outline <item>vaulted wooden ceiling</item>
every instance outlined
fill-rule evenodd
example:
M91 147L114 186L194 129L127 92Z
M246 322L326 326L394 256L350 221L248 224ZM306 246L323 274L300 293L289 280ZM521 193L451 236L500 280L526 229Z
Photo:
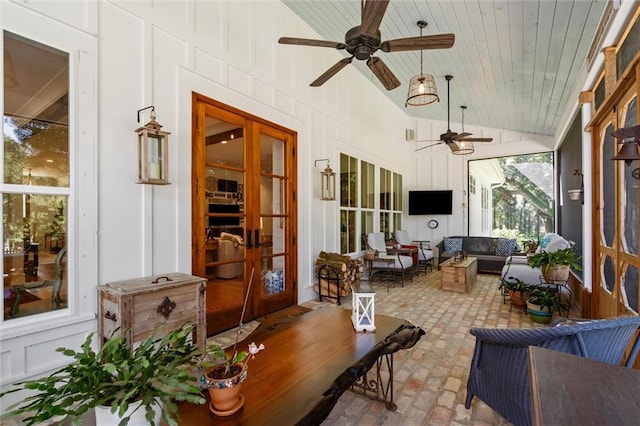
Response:
M419 36L420 32L416 21L423 20L429 24L423 31L424 35L455 33L455 45L451 49L423 51L423 72L435 75L440 103L418 107L405 107L409 79L420 72L420 51L386 53L378 50L374 56L381 58L402 84L394 90L387 91L372 74L364 61L354 60L350 66L355 66L394 102L412 116L446 121L447 117L447 95L445 75L454 75L451 85L451 120L460 123L460 105L466 105L465 122L469 124L552 136L559 126L567 101L575 102L580 87L575 87L590 66L597 49L599 25L612 11L610 0L391 0L380 26L382 40ZM361 0L282 0L285 4L325 40L344 42L346 30L360 24ZM286 46L290 49L306 49L311 53L324 47ZM350 55L343 50L336 51L336 60ZM317 70L318 77L336 62ZM279 34L296 38L300 34ZM340 78L339 73L332 78Z

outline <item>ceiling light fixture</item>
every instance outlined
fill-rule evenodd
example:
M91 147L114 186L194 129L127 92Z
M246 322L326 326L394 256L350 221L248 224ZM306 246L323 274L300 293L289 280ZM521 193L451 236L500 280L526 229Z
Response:
M453 151L453 155L468 155L474 153L474 146L473 142L469 141L465 141L463 138L454 142L458 146L458 150ZM462 114L462 129L461 133L464 133L464 112L467 107L465 106L461 106Z
M434 76L430 74L423 74L423 51L420 49L420 74L415 76L410 79L407 99L405 103L405 107L410 106L424 106L439 101ZM422 20L417 22L417 25L420 29L420 35L422 38L422 30L427 26L427 22Z

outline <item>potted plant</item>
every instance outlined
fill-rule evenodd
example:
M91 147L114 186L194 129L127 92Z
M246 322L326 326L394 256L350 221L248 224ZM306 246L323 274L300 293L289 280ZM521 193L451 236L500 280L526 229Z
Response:
M522 308L525 308L529 290L531 286L525 283L521 280L512 276L507 279L501 279L501 288L508 294L512 304L514 306Z
M187 401L201 405L205 401L190 368L195 366L200 355L192 341L193 326L186 325L159 338L152 336L141 342L135 349L131 348L123 334L114 334L95 352L92 346L94 332L88 336L78 352L65 348L57 348L58 352L73 358L72 362L46 377L16 383L16 388L3 392L0 396L26 389L38 392L10 406L0 418L24 415L23 422L27 425L39 424L50 419L61 421L69 417L73 424L79 424L81 415L95 408L98 416L99 407L104 406L118 417L116 424L123 426L131 422L137 426L143 423L157 425L161 415L168 425L178 425L173 416L177 415L177 406L173 401ZM132 416L143 415L142 420L132 420Z
M238 332L236 336L236 342L232 350L228 355L219 345L213 344L208 347L207 355L211 358L203 365L207 368L204 374L203 379L209 391L211 399L210 411L219 416L228 416L237 412L242 406L244 402L243 396L239 393L242 385L248 374L248 361L253 358L261 350L265 348L263 344L257 345L253 342L249 345L248 351L237 352L236 348Z
M550 283L559 283L564 282L568 279L570 268L580 271L581 267L579 263L580 257L577 257L571 247L564 249L560 249L552 252L546 251L542 251L532 256L529 262L531 267L540 267L545 280Z
M531 319L537 323L544 324L548 324L551 322L554 312L560 313L564 310L568 311L569 307L568 305L562 302L559 291L545 286L536 286L530 290L528 299L527 300L527 310Z
M257 345L253 342L249 345L248 351L237 352L238 339L242 330L244 314L247 306L248 298L254 275L254 270L252 269L248 287L245 297L234 344L231 350L227 352L220 346L216 344L208 345L206 357L201 361L201 367L206 369L200 380L208 388L211 399L210 411L219 416L229 416L240 410L244 402L244 397L239 393L241 386L248 374L247 366L249 359L254 358L257 353L265 348L263 344Z

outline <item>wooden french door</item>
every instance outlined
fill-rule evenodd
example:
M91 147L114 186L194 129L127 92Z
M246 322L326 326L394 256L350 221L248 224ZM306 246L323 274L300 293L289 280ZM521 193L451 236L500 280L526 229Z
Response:
M640 181L637 179L640 165L638 161L633 161L628 164L624 161L611 161L622 145L610 134L616 129L633 127L639 123L638 97L635 90L630 90L621 96L610 114L603 117L602 121L595 126L597 133L595 152L600 171L597 175L597 210L599 214L595 223L599 232L595 235L596 259L594 266L594 294L597 308L596 313L597 317L604 318L638 312L640 272L640 225L638 212L640 208Z
M206 299L207 319L207 333L212 334L238 325L245 298L248 302L243 320L247 321L297 303L297 264L295 244L296 214L296 133L282 127L195 93L193 97L192 196L192 274L208 278Z

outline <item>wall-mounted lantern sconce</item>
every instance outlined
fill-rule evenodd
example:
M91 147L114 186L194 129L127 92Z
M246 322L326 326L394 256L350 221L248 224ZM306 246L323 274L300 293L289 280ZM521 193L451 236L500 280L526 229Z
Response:
M336 188L335 177L335 173L330 167L329 163L329 159L318 159L320 160L315 160L314 167L317 167L317 163L320 162L326 161L327 165L325 169L321 172L321 200L335 200L335 192Z
M628 128L620 128L610 134L622 145L617 155L612 158L612 160L617 160L624 161L628 167L635 160L640 160L640 153L639 149L640 141L640 125L636 125ZM632 177L637 180L640 180L640 168L636 168L631 173Z
M150 106L137 111L138 124L140 121L140 113L145 110L151 109L150 116L151 120L145 125L134 130L138 136L138 183L164 185L169 184L168 177L168 136L171 133L160 130L163 126L155 120L155 106Z
M575 169L573 173L573 176L580 176L580 189L568 190L569 199L572 200L577 201L575 200L580 200L583 205L584 203L584 191L583 174L579 169Z

